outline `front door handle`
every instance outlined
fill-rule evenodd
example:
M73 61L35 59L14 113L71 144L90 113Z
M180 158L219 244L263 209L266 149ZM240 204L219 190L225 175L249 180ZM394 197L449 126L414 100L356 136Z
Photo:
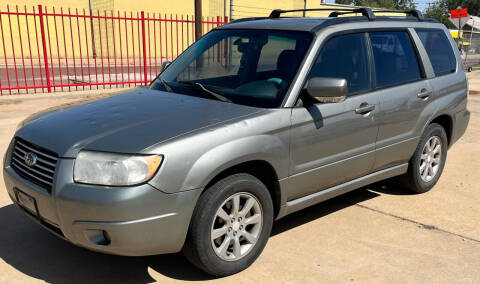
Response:
M429 98L432 93L433 92L426 89L422 89L417 95L417 97L421 99L425 99Z
M359 107L355 109L355 113L363 115L368 113L374 110L375 109L375 105L371 105L367 103L362 103Z

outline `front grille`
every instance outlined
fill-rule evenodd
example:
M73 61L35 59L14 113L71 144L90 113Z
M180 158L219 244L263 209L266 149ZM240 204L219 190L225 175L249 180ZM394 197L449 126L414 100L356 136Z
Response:
M26 141L17 138L14 145L14 149L12 155L11 166L15 171L18 174L24 178L40 186L45 189L50 193L53 185L53 181L58 157L56 153L42 148ZM36 154L36 163L31 166L27 164L25 157L30 153Z

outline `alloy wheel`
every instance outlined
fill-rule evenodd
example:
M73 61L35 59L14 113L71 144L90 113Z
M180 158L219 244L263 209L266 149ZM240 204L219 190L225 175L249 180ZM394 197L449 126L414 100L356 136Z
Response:
M214 218L211 230L211 241L212 247L219 258L228 261L236 261L242 258L250 252L257 242L262 229L263 215L262 208L256 197L249 193L245 192L241 192L233 195L226 199L218 209Z
M441 139L437 136L431 136L428 140L424 146L420 159L419 173L421 177L424 182L430 182L437 174L439 170L441 162L442 154L442 146Z

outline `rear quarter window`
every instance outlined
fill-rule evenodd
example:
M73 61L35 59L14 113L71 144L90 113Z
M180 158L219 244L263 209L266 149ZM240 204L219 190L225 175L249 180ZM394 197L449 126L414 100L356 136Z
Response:
M434 70L435 76L439 76L455 72L456 68L456 61L451 44L443 30L431 29L415 29L421 41L425 48L431 62L432 66Z

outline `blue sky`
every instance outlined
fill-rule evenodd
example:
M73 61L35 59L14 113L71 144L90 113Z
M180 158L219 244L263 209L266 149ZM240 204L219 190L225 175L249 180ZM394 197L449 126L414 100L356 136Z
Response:
M433 3L436 1L434 0L416 0L414 1L416 5L419 10L423 11L428 7L428 3Z

